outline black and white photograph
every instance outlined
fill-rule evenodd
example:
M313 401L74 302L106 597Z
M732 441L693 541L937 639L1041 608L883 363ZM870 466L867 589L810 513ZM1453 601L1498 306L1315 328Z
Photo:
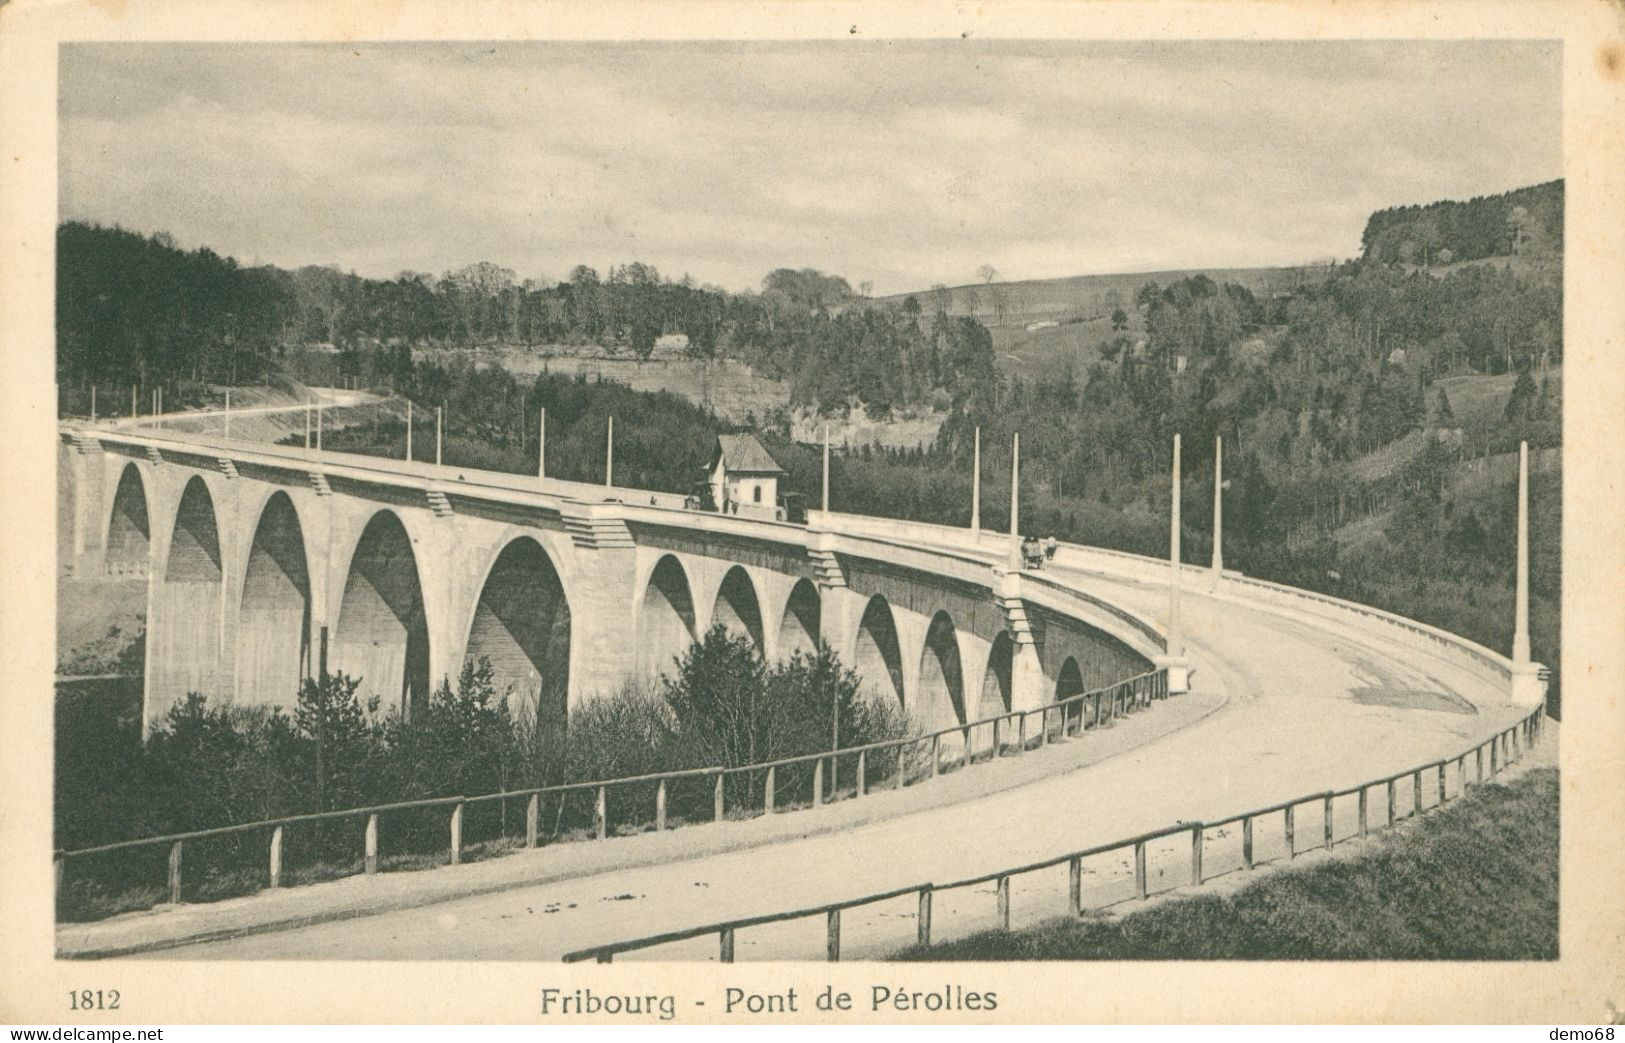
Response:
M1038 33L875 34L852 7L850 30L797 37L70 39L55 44L53 222L40 364L55 382L27 393L55 459L27 524L55 535L53 591L7 588L7 617L27 606L55 678L8 694L49 719L31 761L44 836L26 850L49 935L29 944L77 986L57 1020L107 1011L101 971L252 978L262 966L315 983L352 966L524 967L528 1021L1118 1019L1106 1008L1022 1007L1007 986L1028 968L1097 986L1121 968L1444 966L1555 974L1570 952L1570 793L1619 778L1574 775L1564 703L1619 706L1583 657L1565 666L1565 587L1619 567L1563 554L1577 520L1616 557L1617 526L1565 502L1565 389L1596 382L1598 342L1575 342L1565 290L1590 241L1569 205L1564 76L1594 59L1549 34L1438 38L1076 38ZM826 968L855 976L849 1012L814 1005ZM730 964L801 965L811 976L735 979ZM643 990L626 963L688 984Z

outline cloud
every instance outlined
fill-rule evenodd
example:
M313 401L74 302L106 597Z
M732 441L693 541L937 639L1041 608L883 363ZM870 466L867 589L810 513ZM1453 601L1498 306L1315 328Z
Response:
M1378 206L1498 191L1560 176L1559 49L1553 43L1226 43L930 42L823 44L68 45L61 60L61 213L175 236L253 262L334 263L376 276L407 268L438 271L487 258L526 274L559 277L574 265L646 260L668 273L744 289L779 265L824 267L888 292L966 281L987 260L1013 278L1152 268L1285 263L1355 251L1366 214Z

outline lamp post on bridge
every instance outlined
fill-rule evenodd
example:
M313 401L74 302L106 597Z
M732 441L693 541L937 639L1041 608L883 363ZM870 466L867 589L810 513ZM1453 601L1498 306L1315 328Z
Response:
M1543 678L1544 666L1532 661L1528 625L1528 582L1529 562L1528 539L1529 508L1528 499L1528 443L1522 440L1519 451L1515 607L1511 684L1511 696L1514 702L1532 707L1544 705L1547 684Z
M1013 434L1011 484L1010 535L1011 539L1010 556L1010 568L1014 571L1019 571L1022 565L1021 539L1019 525L1019 431Z
M829 500L830 480L830 435L829 426L826 422L823 429L822 480L821 511L827 514L830 508Z
M1190 661L1185 657L1181 630L1181 436L1176 431L1173 438L1170 523L1170 576L1168 621L1165 654L1154 659L1154 664L1167 671L1169 695L1189 691Z
M1223 567L1222 542L1222 491L1224 487L1222 472L1222 436L1215 436L1214 476L1212 570L1214 584L1218 583L1222 577Z
M980 458L980 429L979 425L974 428L973 441L973 475L972 498L970 528L973 533L978 533L980 526L980 477L981 473Z

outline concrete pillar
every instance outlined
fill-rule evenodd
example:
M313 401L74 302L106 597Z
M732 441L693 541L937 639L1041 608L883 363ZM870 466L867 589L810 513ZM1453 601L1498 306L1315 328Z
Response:
M636 602L643 592L637 585L636 551L631 548L574 548L573 583L568 587L571 601L571 637L568 706L572 709L597 696L614 694L629 677L633 676L642 657L639 649L632 647L637 631L636 619L641 607Z
M979 532L980 524L980 477L981 473L980 458L980 429L978 425L974 430L973 453L973 476L971 518L970 527L973 533Z
M1543 678L1544 667L1532 661L1528 629L1528 442L1521 442L1519 454L1518 509L1515 615L1511 679L1511 697L1514 702L1525 706L1534 707L1544 705L1547 683Z

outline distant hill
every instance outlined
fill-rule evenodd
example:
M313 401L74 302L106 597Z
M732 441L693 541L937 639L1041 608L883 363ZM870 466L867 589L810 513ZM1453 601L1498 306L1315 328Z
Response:
M927 312L937 311L939 298L946 298L948 314L972 316L988 326L1023 326L1034 322L1102 319L1119 306L1132 313L1135 292L1148 281L1164 285L1201 274L1218 283L1237 283L1262 296L1286 291L1306 281L1324 279L1328 273L1325 265L1254 268L1218 268L1084 275L1050 279L998 282L926 289L885 297L878 301L899 303L913 295Z
M1499 257L1561 253L1563 241L1564 182L1559 180L1499 194L1477 197L1467 201L1443 201L1382 209L1372 214L1362 235L1363 259L1383 263L1449 263Z

